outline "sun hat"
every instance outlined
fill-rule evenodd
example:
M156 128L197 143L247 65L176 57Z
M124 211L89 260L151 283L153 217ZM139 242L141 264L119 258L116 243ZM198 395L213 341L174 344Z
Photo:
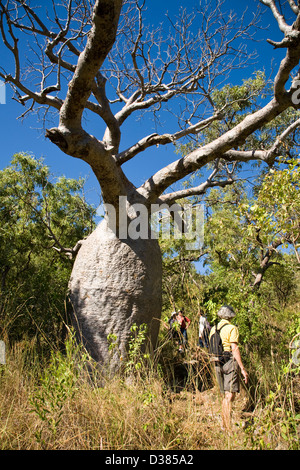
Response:
M221 319L228 319L228 320L232 318L236 315L232 307L227 305L223 305L219 310L217 314Z

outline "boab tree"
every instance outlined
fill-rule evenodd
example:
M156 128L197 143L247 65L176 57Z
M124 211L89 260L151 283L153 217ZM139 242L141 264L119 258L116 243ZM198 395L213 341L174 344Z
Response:
M241 68L249 58L246 49L239 45L252 37L259 15L246 22L232 13L225 14L225 0L200 1L200 9L194 13L182 9L176 20L168 18L169 26L146 27L143 18L147 2L143 0L63 0L56 4L53 0L43 9L33 0L0 0L2 42L9 50L14 61L14 70L2 66L0 75L15 91L15 98L26 107L23 114L44 108L46 117L52 109L58 113L57 126L46 130L46 136L66 154L83 160L90 165L100 184L103 200L111 209L105 219L81 245L75 261L69 287L75 322L92 356L102 364L108 357L107 335L114 333L118 338L120 352L124 355L133 323L150 325L151 338L154 343L158 333L161 304L161 256L157 240L152 237L130 236L130 226L140 216L137 207L143 207L150 216L152 204L172 203L185 196L203 194L209 187L232 183L232 163L258 160L273 164L281 141L269 148L247 147L247 138L290 107L297 108L297 74L290 85L290 77L300 59L300 3L289 0L289 16L294 15L293 22L289 24L273 0L259 0L269 7L283 36L281 43L270 40L274 47L286 50L274 80L274 92L269 102L245 117L232 128L207 142L201 142L201 132L225 117L228 110L251 97L238 97L219 108L212 92L234 68ZM126 176L123 164L147 149L154 153L157 146L176 142L187 136L195 136L197 145L184 156L162 167L137 188ZM121 148L121 128L130 118L150 110L157 120L164 108L177 115L178 127L175 132L169 129L143 136L128 148ZM211 167L210 176L195 187L168 193L170 186L204 167ZM85 128L84 110L104 124L102 138L91 135ZM111 368L117 367L119 361L116 357ZM120 195L125 203L120 207ZM121 236L125 226L127 236ZM220 173L220 167L228 171Z

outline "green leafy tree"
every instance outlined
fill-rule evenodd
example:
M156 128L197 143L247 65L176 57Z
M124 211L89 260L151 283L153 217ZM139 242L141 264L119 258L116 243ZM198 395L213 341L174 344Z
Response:
M251 206L251 222L255 221L255 227L263 232L263 237L266 243L271 243L274 239L280 241L287 246L291 245L297 260L300 264L300 256L299 252L300 242L300 193L299 189L300 171L299 161L291 160L286 163L282 161L278 168L272 169L265 177L259 190L256 203Z
M1 293L0 304L1 324L2 330L8 329L10 338L18 337L25 333L29 335L43 332L50 339L55 339L55 335L60 331L65 315L64 305L68 281L72 267L73 258L81 244L77 242L86 237L94 225L93 219L95 210L85 202L83 195L83 180L77 181L63 177L54 179L48 167L44 165L42 159L38 160L27 154L16 154L8 167L0 172L0 242L1 246L0 259Z

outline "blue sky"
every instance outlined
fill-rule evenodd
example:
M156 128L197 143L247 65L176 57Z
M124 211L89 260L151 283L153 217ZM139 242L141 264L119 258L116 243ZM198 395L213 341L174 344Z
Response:
M34 116L27 118L23 121L16 119L23 111L22 106L11 99L12 95L10 88L6 85L6 104L0 104L0 116L1 124L0 131L1 141L0 170L8 165L13 154L21 151L31 153L38 158L43 157L45 162L56 176L64 175L71 178L87 177L86 192L87 200L97 206L100 192L98 184L90 168L86 163L62 153L58 148L45 138L43 132L38 129L40 125ZM174 155L172 146L155 149L143 156L139 156L124 167L126 174L135 184L139 184L162 166L178 157ZM260 57L255 69L263 67L269 68L271 59L275 58L278 63L279 54L265 41L266 38L279 39L278 30L272 17L267 13L264 25L271 24L267 31L260 31L257 37L261 42L252 43L251 47L257 49ZM162 14L167 10L171 11L183 5L187 10L200 4L195 0L159 0L148 0L149 8L148 13L150 20L154 25L157 20L158 13ZM136 137L150 134L154 130L144 129L144 122L131 121L126 127L123 136L123 148L136 141ZM250 13L257 8L258 0L226 0L226 4L240 15L247 6ZM235 78L237 83L251 74L251 68L248 72L243 70L240 75L237 71ZM2 66L8 58L7 54L0 45L1 64ZM45 5L47 1L40 0L40 4ZM97 130L98 123L91 123ZM165 129L166 133L172 130ZM102 138L101 133L97 136Z

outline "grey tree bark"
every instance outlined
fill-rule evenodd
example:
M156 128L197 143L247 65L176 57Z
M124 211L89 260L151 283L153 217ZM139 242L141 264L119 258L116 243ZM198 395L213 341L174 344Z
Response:
M132 324L138 325L145 324L149 326L150 336L150 346L155 346L160 324L161 302L162 267L161 254L157 240L147 239L130 239L120 240L108 226L105 219L90 236L84 241L75 261L70 281L70 298L72 305L74 325L88 350L94 359L106 369L115 370L119 368L122 363L122 358L126 358L126 350L130 337ZM117 347L112 355L109 354L107 337L114 333L117 337Z
M170 33L161 28L147 30L143 22L144 0L84 0L80 2L62 0L59 8L53 7L51 23L25 0L0 0L0 30L4 46L9 50L14 62L14 70L0 69L0 77L14 89L16 98L26 109L22 116L40 107L60 113L58 125L46 131L46 136L64 153L88 162L99 182L104 203L114 206L117 221L120 215L119 198L125 195L131 207L135 202L141 204L150 212L151 203L170 203L193 194L202 195L211 187L232 184L234 180L232 168L235 163L258 160L272 166L278 154L283 139L299 125L298 120L280 135L271 147L252 148L246 139L289 108L299 109L299 103L293 98L298 89L300 75L296 73L290 86L290 77L300 60L300 7L295 1L288 1L295 20L290 25L279 11L274 0L260 0L272 13L283 36L282 42L269 41L273 46L286 51L274 80L274 94L268 103L245 118L230 130L206 143L201 143L201 134L223 118L229 108L250 98L227 102L222 108L218 107L214 92L216 85L232 71L245 65L249 57L240 44L248 40L258 19L256 15L250 23L231 14L225 15L222 0L212 2L200 1L200 29L194 34L190 29L197 15L183 10L176 24L170 20ZM107 336L112 333L117 336L121 355L125 355L132 324L148 323L153 346L158 334L161 300L161 259L157 240L123 239L118 238L118 224L114 236L105 221L73 253L77 254L70 282L70 297L74 312L74 321L89 351L98 362L115 370L119 365L119 359L116 355L109 367ZM160 169L138 187L128 180L122 165L147 149L154 151L156 146L171 144L187 136L200 136L197 146L183 157ZM183 104L178 115L179 130L146 135L126 149L121 149L121 126L136 113L152 111L157 116L164 105L170 105L181 98ZM168 192L168 187L206 166L213 167L210 176L197 187ZM102 140L90 134L83 127L83 114L85 109L106 125ZM21 38L27 45L28 33L32 33L32 41L38 49L40 63L36 65L32 59L25 64ZM115 90L115 98L109 99L106 89L107 80ZM22 73L24 69L41 80L26 80ZM31 45L35 57L38 53ZM67 91L63 84L67 81ZM28 63L33 67L27 70Z

